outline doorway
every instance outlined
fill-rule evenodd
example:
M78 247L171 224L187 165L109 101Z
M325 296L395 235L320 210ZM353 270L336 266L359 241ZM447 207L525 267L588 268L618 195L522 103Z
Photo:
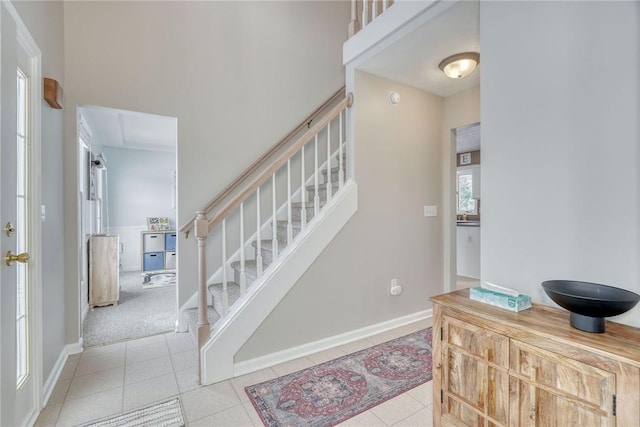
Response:
M177 201L177 118L89 105L78 106L78 166L79 228L81 261L80 282L82 317L83 345L87 347L148 336L175 330L177 315L176 247ZM114 280L105 280L104 268L113 274ZM100 262L105 259L110 259L107 267Z
M479 285L480 281L481 208L481 155L480 122L459 127L454 130L456 159L455 163L454 192L456 219L456 288L460 289Z

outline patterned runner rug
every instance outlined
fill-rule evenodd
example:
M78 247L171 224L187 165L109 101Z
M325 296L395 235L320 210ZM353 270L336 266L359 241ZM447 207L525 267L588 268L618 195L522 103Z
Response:
M108 418L86 424L82 427L184 427L185 423L184 418L182 413L181 402L179 398L173 398L169 400L113 417Z
M431 355L432 329L428 328L418 332L281 377L244 388L265 426L271 427L298 426L321 427L333 426L432 379L432 360Z

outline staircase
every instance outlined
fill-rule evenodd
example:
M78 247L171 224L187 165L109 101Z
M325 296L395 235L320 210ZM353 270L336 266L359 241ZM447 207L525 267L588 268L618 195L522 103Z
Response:
M357 209L357 186L347 173L346 110L353 101L350 93L321 116L306 120L290 134L296 137L295 141L282 141L271 149L192 219L179 230L186 233L194 232L198 251L198 292L191 301L197 299L197 307L182 307L183 317L199 349L200 383L206 384L234 377L234 355L284 297ZM213 265L213 273L206 272Z
M261 240L259 249L257 240L252 240L251 245L254 250L254 258L245 260L244 267L245 282L248 290L258 277L258 264L256 260L260 251L262 259L262 271L265 271L284 250L287 246L288 238L288 219L276 219L276 238L278 242L278 253L274 256L274 250L273 238ZM307 222L311 221L315 215L314 199L316 190L314 185L305 185L306 202L291 202L292 218L292 238L294 242L303 227L303 216ZM207 289L212 302L207 308L209 322L213 326L223 315L224 311L225 287L223 283L213 283L208 285ZM241 261L234 261L229 264L232 274L233 281L228 281L226 287L227 301L230 308L241 296L241 289L240 284L243 274ZM342 168L332 167L329 180L326 168L322 170L323 182L318 185L318 194L320 211L327 204L327 191L328 183L331 182L332 196L339 190L339 174ZM189 333L197 344L197 308L192 308L185 311L189 327ZM343 165L346 157L343 155Z

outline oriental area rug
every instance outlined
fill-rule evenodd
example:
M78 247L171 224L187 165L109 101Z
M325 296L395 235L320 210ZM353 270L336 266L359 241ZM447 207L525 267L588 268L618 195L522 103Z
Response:
M245 390L265 426L272 427L296 426L319 427L333 426L424 383L432 379L432 329L428 328L409 335L290 374L258 384L246 387Z

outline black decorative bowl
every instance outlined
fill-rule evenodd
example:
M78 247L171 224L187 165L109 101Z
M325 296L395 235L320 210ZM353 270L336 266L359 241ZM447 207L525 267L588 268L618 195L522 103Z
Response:
M625 313L636 305L640 299L640 295L633 292L618 288L594 283L565 280L549 280L541 284L548 296L556 303L570 312L570 323L572 327L588 332L597 333L605 333L605 318Z

